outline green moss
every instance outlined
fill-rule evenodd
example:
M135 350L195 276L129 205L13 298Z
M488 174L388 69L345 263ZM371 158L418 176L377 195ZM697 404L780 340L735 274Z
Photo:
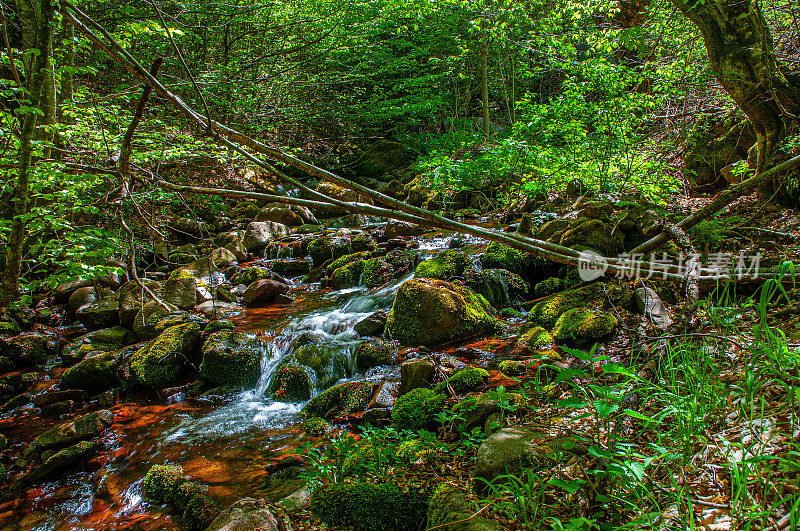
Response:
M574 343L580 345L588 345L612 333L619 323L615 317L605 312L575 308L567 311L559 318L553 330L553 335L556 340Z
M562 291L564 288L562 280L556 277L551 277L536 284L534 288L534 293L537 298L545 297Z
M235 328L234 324L229 320L217 320L209 322L204 329L204 333L209 335L219 331L226 330L234 330Z
M300 413L307 416L316 416L325 419L335 418L364 408L368 404L372 394L372 385L362 382L346 382L329 388L309 401Z
M285 401L303 401L308 400L311 396L311 391L313 386L311 377L305 367L287 364L280 367L276 372L267 390L267 394L278 400Z
M440 393L448 392L448 387L452 388L455 393L459 394L475 390L484 386L490 374L486 370L476 367L465 367L448 378L443 382L439 383L434 389L435 392Z
M333 271L351 263L361 260L365 260L369 256L369 252L359 252L355 253L352 253L341 257L335 260L327 267L328 271Z
M545 329L543 327L537 326L523 333L519 338L517 344L534 350L541 350L549 348L553 344L554 340L553 336Z
M534 257L505 245L495 242L491 242L484 253L481 257L481 263L484 269L504 269L520 275L524 275L535 261Z
M188 501L182 515L181 522L183 527L191 531L202 531L208 528L221 511L212 497L206 494L195 494Z
M200 327L197 323L188 323L167 329L135 354L130 361L131 372L137 383L152 388L163 388L174 382L186 360L193 358L193 351L198 343Z
M360 371L364 371L376 366L393 364L396 360L397 350L397 346L393 343L378 339L361 343L358 347L355 353L356 363L357 367Z
M142 486L144 497L151 501L162 503L167 503L175 497L178 487L188 480L183 476L183 471L181 467L176 465L155 465L150 468L145 477Z
M392 419L399 429L419 429L424 428L432 423L436 414L441 411L445 400L444 396L430 389L424 388L418 388L400 396L395 403L391 415Z
M364 262L363 260L359 260L348 263L334 270L332 274L330 283L333 288L338 289L353 287L359 284Z
M602 308L611 303L615 306L627 309L631 306L633 299L631 291L621 286L597 282L592 284L553 295L533 306L528 317L528 322L550 328L563 313L570 309L592 307Z
M325 420L318 417L310 417L303 422L303 429L310 435L314 437L320 437L326 434L330 428L330 426Z
M331 385L350 374L349 352L346 346L331 342L320 344L306 344L295 348L294 354L283 363L290 365L301 365L311 369L316 380L316 388L324 388Z
M432 259L421 262L416 268L415 273L415 278L433 278L442 280L446 280L463 275L465 269L468 263L468 258L465 252L451 249L444 251Z
M106 353L86 358L63 373L60 386L64 389L82 389L91 392L99 392L112 388L117 384L116 371L118 365L116 353Z
M240 270L231 277L231 285L236 286L243 284L248 286L254 282L259 280L272 278L272 274L270 270L257 267L249 267Z
M525 317L523 313L515 309L511 308L503 308L500 312L501 316L505 318L518 318Z
M132 324L134 332L142 340L149 340L159 335L160 332L157 329L157 325L165 318L171 315L172 311L155 302L148 302L136 315Z
M466 499L460 489L452 485L445 483L441 483L434 491L429 502L429 508L427 514L427 529L444 525L462 519L462 513L466 512L468 505Z
M310 502L311 512L329 526L351 526L357 531L416 531L423 525L428 506L426 498L420 494L402 492L398 486L390 483L375 485L363 483L325 485L316 489L312 495Z
M390 276L391 270L391 266L382 258L374 258L364 261L362 275L362 284L370 288L376 287L386 282Z
M527 370L528 363L524 361L512 360L503 360L498 366L499 371L506 375L511 376L519 376L525 374Z
M523 296L529 291L529 285L520 276L505 269L484 269L480 272L470 269L465 274L467 285L473 290L483 296L496 308L501 308L509 305L513 299Z
M350 253L350 241L346 238L332 238L326 235L326 237L315 239L308 244L307 251L312 259L313 267L318 267L327 261L333 259L337 259Z
M212 334L204 344L202 362L199 368L201 377L204 381L216 384L237 387L252 388L257 382L261 373L261 351L258 341L254 338L232 330L222 330Z
M444 281L432 279L413 279L406 282L400 287L387 320L387 330L393 339L398 339L402 344L434 346L459 338L485 333L493 330L496 323L491 314L492 310L485 298L464 287Z

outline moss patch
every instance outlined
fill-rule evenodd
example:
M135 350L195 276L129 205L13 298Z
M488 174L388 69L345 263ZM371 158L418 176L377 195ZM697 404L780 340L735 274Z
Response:
M421 429L426 427L432 423L436 414L441 411L445 400L444 396L430 389L424 388L417 388L399 397L395 403L391 415L392 419L399 429Z
M528 322L542 326L546 328L551 328L562 314L568 310L575 308L583 308L587 307L601 309L607 307L611 302L614 306L627 309L632 306L633 296L630 290L618 285L597 282L592 284L553 295L533 306L528 317Z
M463 275L468 263L468 258L465 252L451 249L442 252L432 259L421 262L416 268L415 273L415 278L431 278L445 280Z
M473 367L467 367L458 371L443 382L439 383L434 389L435 392L440 393L448 392L448 387L453 389L456 394L459 394L475 390L484 386L490 374L484 369Z
M361 343L356 350L355 355L357 368L362 372L376 366L395 364L397 357L397 346L393 343L377 339L379 340L370 341Z
M222 330L212 334L206 341L203 347L203 355L202 362L199 368L201 377L205 381L210 383L238 387L252 388L257 382L261 373L261 353L257 339L231 330Z
M138 351L132 358L130 364L131 372L136 382L149 388L163 388L173 383L177 378L187 359L195 357L194 352L199 343L200 327L197 323L188 323L171 327Z
M588 345L612 333L619 323L615 317L607 313L591 310L584 310L576 308L565 312L558 320L553 330L553 336L557 341L570 342L579 345Z
M329 526L351 526L357 531L417 531L424 522L428 506L426 497L420 494L402 492L398 486L390 483L375 485L363 483L325 485L315 490L310 501L311 512Z

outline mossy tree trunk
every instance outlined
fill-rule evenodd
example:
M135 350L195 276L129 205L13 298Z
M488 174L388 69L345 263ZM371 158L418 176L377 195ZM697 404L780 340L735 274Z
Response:
M753 165L757 173L761 173L772 156L776 145L784 138L789 120L795 119L800 111L800 84L787 78L787 70L775 57L772 36L757 1L753 0L673 0L674 4L697 26L704 40L712 70L720 83L746 115L752 124L756 135L756 157ZM767 184L759 193L772 194L776 188L776 182Z
M32 142L34 138L39 114L33 110L23 115L19 149L19 157L16 180L13 193L13 216L11 228L5 247L5 267L0 278L0 308L4 308L18 297L20 275L28 212L28 205L33 151ZM30 97L29 107L38 108L41 112L47 92L46 85L52 78L52 59L50 55L52 48L52 22L54 14L54 7L50 0L40 0L38 22L36 29L35 43L28 50L36 48L40 50L30 67L35 74L30 77L29 91Z

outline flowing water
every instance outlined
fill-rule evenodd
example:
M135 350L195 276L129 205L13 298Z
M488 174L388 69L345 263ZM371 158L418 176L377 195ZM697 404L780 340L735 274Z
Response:
M282 469L281 455L309 439L300 431L298 413L305 403L275 401L266 396L266 389L278 365L291 352L293 341L302 334L316 342L341 349L351 362L346 372L349 379L382 380L392 372L390 367L373 369L368 375L357 374L350 355L359 341L353 326L379 308L389 309L398 288L409 276L372 292L359 288L329 292L314 285L299 286L292 292L297 301L290 306L248 309L234 319L237 329L261 337L262 375L255 388L223 396L188 397L181 390L164 400L117 403L112 409L115 421L105 440L107 449L87 466L91 471L77 473L26 491L24 497L0 506L0 528L33 530L130 528L151 529L176 528L167 510L150 506L142 497L141 480L151 465L162 463L181 464L186 474L209 485L211 494L217 496L222 504L230 503L246 494L259 494L276 499L299 487L295 468ZM0 418L0 429L12 428L21 418ZM41 418L40 429L26 438L32 438L51 425Z

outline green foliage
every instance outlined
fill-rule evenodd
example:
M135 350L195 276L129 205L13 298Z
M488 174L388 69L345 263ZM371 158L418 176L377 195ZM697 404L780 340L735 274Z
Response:
M438 393L445 393L452 389L454 393L459 394L476 390L483 386L490 375L486 370L476 367L465 367L446 379L435 387L434 391Z

